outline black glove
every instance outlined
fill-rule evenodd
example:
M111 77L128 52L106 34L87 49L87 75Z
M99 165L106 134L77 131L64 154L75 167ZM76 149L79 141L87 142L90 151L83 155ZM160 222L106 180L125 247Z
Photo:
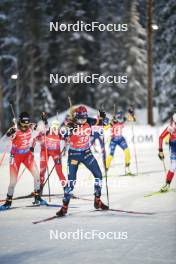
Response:
M47 117L47 113L46 112L42 112L41 115L41 119L45 124L46 126L48 124Z
M30 147L30 150L33 154L34 150L34 147Z
M106 112L102 110L99 110L99 114L100 118L104 119L106 116Z
M128 112L129 118L128 116L129 121L136 121L135 113L133 108L130 108L129 107Z
M162 149L159 149L159 151L158 156L160 160L164 160L164 154Z
M69 122L68 122L66 126L73 129L78 127L78 126L75 122L71 121Z
M9 137L16 133L16 129L13 127L12 127L7 131L6 136Z
M128 111L129 114L134 115L134 109L133 108L129 108Z
M33 128L35 131L37 129L38 125L37 123L36 123Z

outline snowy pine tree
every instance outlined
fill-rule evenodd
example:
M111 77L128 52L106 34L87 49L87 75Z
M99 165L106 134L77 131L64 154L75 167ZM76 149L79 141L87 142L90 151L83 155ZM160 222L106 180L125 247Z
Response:
M120 64L120 68L122 72L127 74L128 78L128 84L123 86L123 89L121 93L121 103L124 107L132 104L136 107L140 107L145 106L146 102L146 82L147 74L146 51L146 31L142 26L139 21L139 14L137 8L138 1L134 0L130 1L126 0L125 3L125 10L126 10L125 14L124 19L128 24L128 30L122 40L123 46L123 50L121 59Z
M166 1L160 1L155 3L154 13L155 17L155 21L159 28L158 30L154 32L154 43L153 47L154 65L154 82L156 94L156 101L159 107L160 111L160 118L165 121L170 116L174 109L174 105L176 102L176 36L176 14L175 16L176 8L176 2L173 0Z
M105 31L98 33L99 39L99 43L100 49L98 54L99 60L100 74L106 77L111 76L109 75L116 76L121 75L121 68L120 70L119 65L121 58L121 52L122 48L121 43L123 37L125 37L126 32L121 33L114 31L111 32ZM120 85L113 83L108 83L97 83L97 91L96 95L97 101L97 108L103 104L106 108L107 111L113 111L113 104L117 102L118 106L121 102L120 93ZM123 13L122 5L122 1L109 0L105 2L99 1L99 15L98 19L100 23L107 24L112 23L116 24L125 23L124 20L122 23L122 18L121 14Z
M96 65L91 62L96 59L96 54L95 50L97 50L95 39L95 33L89 32L76 32L72 31L68 32L60 32L51 31L48 36L48 39L47 68L48 73L58 73L59 76L64 75L68 76L69 75L73 76L77 73L81 73L84 75L91 74ZM82 20L84 24L95 20L95 16L94 14L96 9L92 9L95 5L94 1L84 2L71 0L66 3L55 1L49 1L46 9L48 14L50 15L50 21L68 24L72 24ZM58 107L65 109L65 102L67 102L67 97L70 96L72 97L74 103L82 103L92 104L93 99L92 90L93 87L85 83L81 84L68 83L64 84L54 84L54 83L50 85L55 97L57 98L59 92L59 96ZM50 13L51 9L53 11Z
M9 122L8 121L12 116L9 105L10 102L16 106L14 102L16 98L16 81L11 79L12 74L17 74L17 62L16 51L19 47L20 41L14 33L13 29L13 25L11 22L13 16L12 16L11 12L13 5L12 1L8 0L2 0L0 3L0 11L1 9L0 16L0 119L2 125L3 123L2 130L4 131Z

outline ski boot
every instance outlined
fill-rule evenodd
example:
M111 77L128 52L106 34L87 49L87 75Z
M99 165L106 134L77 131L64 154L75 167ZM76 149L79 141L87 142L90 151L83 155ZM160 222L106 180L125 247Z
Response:
M167 183L162 187L161 186L160 192L168 192L170 187L170 185L171 184Z
M33 205L39 205L37 206L44 205L48 205L47 201L41 198L40 190L38 190L38 191L34 193L34 200Z
M125 165L125 175L128 176L134 176L134 175L130 170L130 165L131 164L127 163Z
M11 196L7 194L6 202L2 205L0 207L0 211L3 210L1 211L6 210L10 209L12 202L12 196Z
M59 211L57 213L56 211L56 215L59 217L62 217L66 215L68 210L68 204L70 203L63 201L63 205Z
M95 195L94 204L95 209L97 209L108 210L110 208L102 202L100 198L101 197L96 197Z

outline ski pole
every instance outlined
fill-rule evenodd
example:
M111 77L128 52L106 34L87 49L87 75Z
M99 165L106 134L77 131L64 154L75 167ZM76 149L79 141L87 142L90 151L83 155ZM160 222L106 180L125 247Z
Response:
M46 142L46 127L45 129L44 139L45 149L45 155L47 166L47 173L48 177L47 175L48 182L47 180L48 184L49 199L49 202L51 202L51 197L50 193L51 195L50 188L49 176L48 161L48 154Z
M46 179L40 191L42 193L43 190L45 185L49 180L49 178L52 173L54 169L56 164L55 163L51 170L48 174ZM50 193L50 189L49 192L49 198L51 196Z
M70 109L69 110L71 119L73 119L73 106L72 102L71 97L68 96L68 98Z
M56 163L55 163L52 168L50 172L49 172L47 177L43 185L41 191L40 189L41 192L41 194L45 185L49 179L49 178L53 171L56 165ZM60 152L60 157L61 157L65 150L66 146L66 143L65 145L61 153Z
M20 180L26 169L26 167L25 167L17 179L17 182Z
M103 146L104 144L103 151L103 161L105 173L105 177L106 187L106 192L107 196L108 208L109 206L109 192L108 185L107 174L106 159L106 153L105 146L104 135L103 138Z
M138 169L138 163L137 154L135 141L134 134L134 126L132 122L131 126L132 130L133 144L134 148L135 160L136 168L137 176L139 172Z
M17 127L17 120L15 114L14 109L12 104L10 104L10 106L13 116L13 120L15 127L16 129Z
M132 136L133 140L134 152L135 158L136 172L137 176L139 174L138 165L137 153L135 139L134 134L135 136L134 129L134 121L136 121L136 120L133 108L129 108L128 111L128 119L131 123Z
M5 149L1 159L0 162L0 166L1 166L6 155L8 149L11 143L7 145Z
M71 98L72 97L68 96L68 99L69 103L71 109L72 107L72 103Z
M164 159L162 159L162 161L165 174L167 171Z
M45 124L44 135L44 139L45 155L46 163L47 167L46 165L47 171L47 177L48 181L47 179L48 184L49 200L50 203L51 201L50 188L50 184L48 174L49 176L48 161L48 154L46 140L46 135L47 131L46 130L46 126L48 122L47 121L47 116L45 112L42 112L42 116L41 114L42 120L43 120ZM43 188L42 189L43 191Z
M107 200L108 206L108 208L110 204L109 201L109 191L108 186L107 173L106 158L106 151L105 146L104 133L102 138L103 142L103 161L105 173L105 177L106 187Z
M114 103L113 116L113 118L115 118L117 110L117 107L115 103Z

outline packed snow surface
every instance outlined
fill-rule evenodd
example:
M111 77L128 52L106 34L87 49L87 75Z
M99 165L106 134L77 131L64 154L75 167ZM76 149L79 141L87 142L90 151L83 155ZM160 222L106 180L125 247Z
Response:
M165 181L165 174L162 163L157 156L157 148L152 144L147 146L138 144L136 149L137 153L138 167L139 173L137 177L122 176L124 173L123 154L121 150L117 148L111 168L108 173L108 180L110 203L111 208L144 212L154 212L154 215L142 215L108 211L109 212L94 212L93 201L77 200L71 200L69 213L66 217L35 225L31 222L55 215L57 208L49 207L36 207L38 208L24 207L32 204L33 199L27 199L14 201L12 207L21 207L16 209L12 209L8 211L0 212L0 236L1 240L0 247L0 263L5 264L34 264L58 264L63 263L68 264L79 263L90 264L99 263L104 264L108 263L131 264L176 264L176 256L175 252L176 244L176 213L175 209L176 195L175 191L146 198L143 196L151 192L159 190ZM73 193L79 197L93 199L93 192L92 177L89 171L82 164L78 171L78 181ZM33 178L26 169L16 187L15 196L28 194L33 191ZM5 198L6 196L9 179L9 174L8 157L6 157L0 169L0 199ZM55 170L50 179L51 192L59 195L56 197L52 197L51 203L58 204L62 204L63 191L60 185ZM134 145L130 144L132 156L132 162L131 169L135 174L136 170L134 151ZM104 180L102 195L102 200L107 203L105 184ZM118 239L107 239L108 232L115 232ZM95 153L95 156L98 160L103 173L103 167L101 159L101 153ZM63 165L64 173L67 174L67 157L63 157ZM167 145L165 149L166 159L166 165L169 169L169 156ZM86 232L93 232L100 235L85 238ZM174 179L172 184L172 188L176 188L176 180ZM49 171L53 165L52 160L49 161ZM44 193L48 193L48 188L46 185ZM78 235L73 236L71 232L77 232ZM39 162L39 156L35 155L38 162ZM23 172L23 166L20 171Z

